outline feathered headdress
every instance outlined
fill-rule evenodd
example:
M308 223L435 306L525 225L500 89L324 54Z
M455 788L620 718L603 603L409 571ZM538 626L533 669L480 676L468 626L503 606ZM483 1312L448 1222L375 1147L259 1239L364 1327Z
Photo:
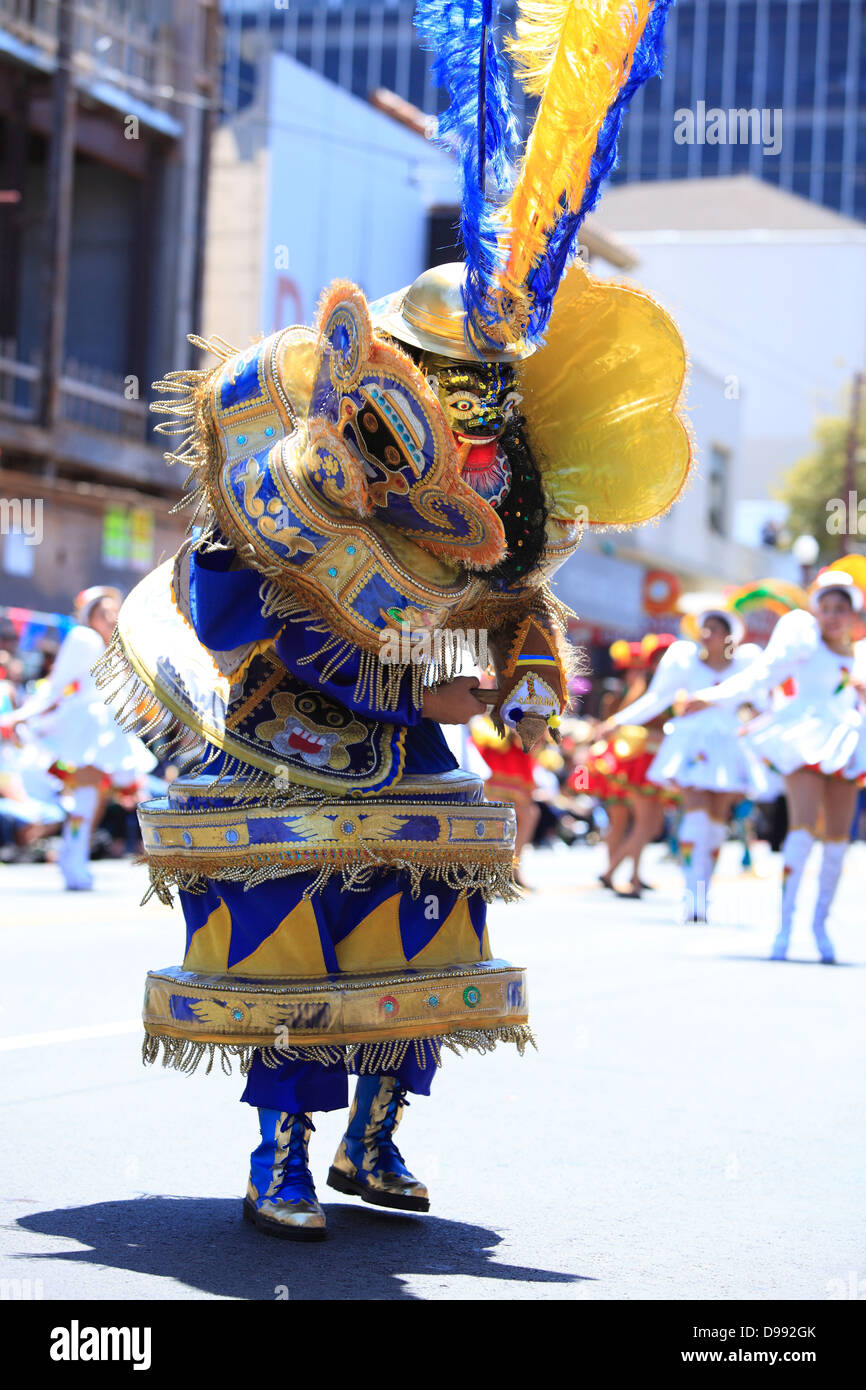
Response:
M507 47L516 78L539 106L521 159L517 160L515 128L508 93L508 73L494 41L494 0L419 0L415 23L423 43L436 52L432 75L449 94L449 106L439 125L440 137L459 152L463 182L462 232L467 268L464 296L469 338L479 345L542 340L557 288L577 245L577 234L585 216L598 202L601 183L615 166L617 142L624 114L635 91L661 70L664 25L672 0L518 0L516 30Z

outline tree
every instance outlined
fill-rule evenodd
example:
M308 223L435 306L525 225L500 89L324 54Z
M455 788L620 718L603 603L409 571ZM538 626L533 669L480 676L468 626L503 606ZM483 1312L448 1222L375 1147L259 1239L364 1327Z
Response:
M820 546L821 559L825 561L866 545L866 429L862 420L854 466L854 494L852 498L847 466L850 418L825 417L815 425L815 450L790 467L775 494L788 506L786 530L791 539L803 534L813 535Z

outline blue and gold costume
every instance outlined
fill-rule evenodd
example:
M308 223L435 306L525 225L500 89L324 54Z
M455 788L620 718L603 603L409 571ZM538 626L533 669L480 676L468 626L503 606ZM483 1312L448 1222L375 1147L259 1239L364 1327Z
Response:
M139 813L154 890L167 902L177 888L187 925L183 964L147 976L144 1057L188 1070L236 1055L247 1075L244 1099L258 1108L262 1139L253 1156L244 1213L264 1230L303 1239L321 1239L325 1226L306 1158L313 1111L345 1106L349 1072L359 1074L352 1114L328 1178L331 1186L380 1205L426 1211L427 1189L407 1169L392 1139L409 1091L426 1095L442 1052L531 1042L523 970L494 957L486 929L486 903L514 896L512 806L485 802L480 780L456 767L438 725L423 715L425 695L456 676L468 650L499 677L492 718L529 748L557 728L567 697L565 619L548 579L575 548L586 522L634 524L667 509L686 481L691 451L679 410L686 361L677 330L647 295L598 281L576 264L552 303L580 217L564 241L554 225L572 206L575 188L543 188L558 213L547 229L532 201L531 141L513 199L548 245L534 276L513 267L525 230L498 217L499 249L480 264L466 219L467 263L426 272L409 288L369 306L355 285L336 281L324 294L314 328L292 326L237 353L218 340L199 344L220 360L210 371L173 373L158 385L175 420L160 427L187 440L171 457L190 468L193 532L177 557L143 581L126 602L101 674L130 726L175 742L196 764ZM492 38L457 1L421 6L427 39L438 13L449 31L442 53L470 55L488 107L500 89ZM633 59L650 72L639 34L654 6L641 3L605 50L604 102L580 130L599 130ZM596 64L597 37L547 28L544 43L585 46ZM664 2L647 32L657 44Z

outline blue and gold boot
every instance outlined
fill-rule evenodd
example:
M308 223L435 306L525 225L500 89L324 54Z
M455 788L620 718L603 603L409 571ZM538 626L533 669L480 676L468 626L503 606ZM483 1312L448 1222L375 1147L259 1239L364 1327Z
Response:
M429 1211L428 1189L409 1172L393 1140L406 1100L405 1088L395 1077L380 1075L359 1077L346 1131L329 1172L328 1185L340 1192L358 1196L372 1204L409 1211Z
M262 1141L251 1157L251 1173L243 1206L244 1216L261 1230L281 1238L310 1241L325 1239L326 1217L318 1202L308 1163L308 1136L314 1129L309 1114L292 1114L260 1108L258 1112Z

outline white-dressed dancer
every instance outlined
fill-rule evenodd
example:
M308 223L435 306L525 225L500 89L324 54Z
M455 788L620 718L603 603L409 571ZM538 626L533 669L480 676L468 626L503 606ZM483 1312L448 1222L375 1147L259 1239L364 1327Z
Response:
M726 833L732 807L739 798L761 794L764 782L760 766L741 742L738 709L743 699L731 699L690 718L675 717L665 725L665 736L647 773L648 781L680 790L685 810L678 834L686 891L686 915L693 921L705 921L709 880ZM679 640L666 652L646 693L607 723L611 728L625 722L645 723L687 696L750 666L761 649L750 644L739 646L745 629L737 613L708 608L699 616L701 643Z
M51 671L36 693L11 715L4 716L1 722L7 729L26 723L45 750L47 763L62 765L67 771L66 815L59 863L67 889L89 889L94 885L89 870L90 839L106 777L121 786L130 786L154 767L156 760L138 739L119 728L90 670L106 648L115 627L120 598L117 590L96 586L78 595L75 612L77 623L64 638Z
M766 649L750 667L713 688L697 691L689 707L699 719L715 701L744 700L793 677L796 692L752 724L745 741L758 756L784 777L790 829L783 847L783 883L780 926L772 948L772 959L785 959L789 945L795 906L806 863L822 817L824 845L812 931L823 963L834 963L835 955L825 926L849 841L858 785L866 775L866 643L853 644L850 637L854 615L864 605L861 591L843 571L824 571L810 589L811 611L799 610L781 617Z

